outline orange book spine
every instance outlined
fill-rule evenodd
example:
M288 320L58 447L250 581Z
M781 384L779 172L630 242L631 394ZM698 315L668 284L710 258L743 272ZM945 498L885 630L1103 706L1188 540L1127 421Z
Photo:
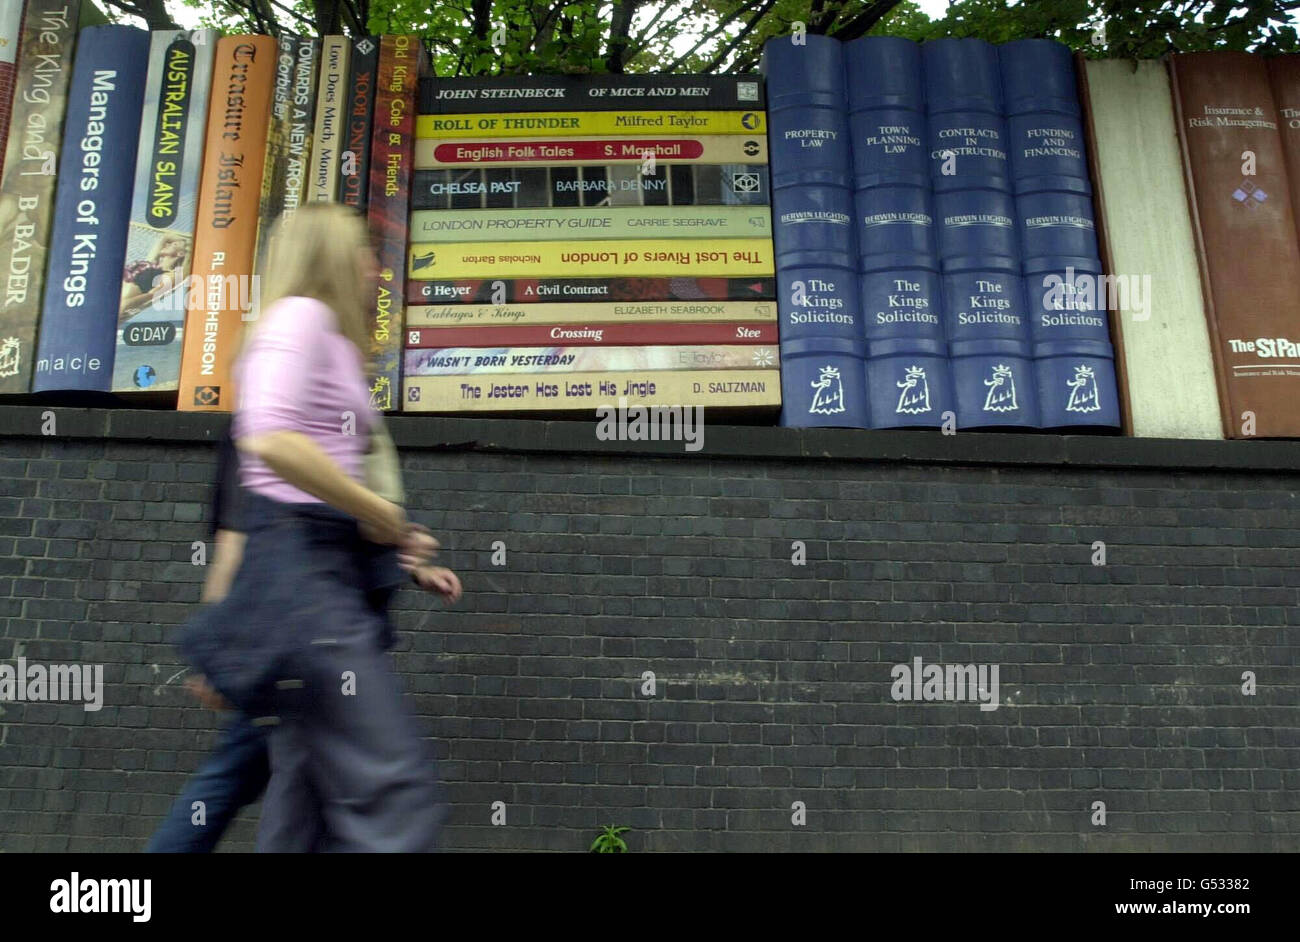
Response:
M232 411L235 403L231 369L243 324L256 296L253 267L259 220L259 203L275 77L276 43L270 36L229 36L218 41L201 182L198 193L198 211L188 309L186 315L177 409L181 411Z

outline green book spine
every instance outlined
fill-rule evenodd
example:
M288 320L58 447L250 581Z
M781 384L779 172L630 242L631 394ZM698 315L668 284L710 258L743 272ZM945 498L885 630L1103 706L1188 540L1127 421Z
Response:
M193 31L157 31L152 33L122 280L112 390L117 393L168 391L177 389L195 234L198 188L201 175L218 31L209 29Z
M319 39L296 37L294 75L286 177L282 208L283 213L290 214L305 200L308 192L309 176L313 144L312 138L315 119L316 89L321 45Z

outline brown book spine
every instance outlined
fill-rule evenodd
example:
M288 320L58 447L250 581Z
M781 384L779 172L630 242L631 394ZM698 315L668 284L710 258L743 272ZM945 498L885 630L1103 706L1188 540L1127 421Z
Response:
M1268 67L1272 91L1278 114L1279 130L1290 184L1289 193L1298 234L1300 236L1300 55L1284 55L1268 59Z
M285 32L279 39L271 110L268 127L259 206L259 221L253 269L254 274L263 274L269 247L269 239L275 224L283 212L285 194L288 184L288 173L295 65L295 50L298 37Z
M259 205L276 68L276 40L265 36L230 36L218 42L202 179L199 190L190 304L187 311L177 409L183 411L233 411L234 401L231 367L245 317L257 292L252 275L259 218Z
M57 160L61 145L78 23L79 6L61 0L30 0L23 23L2 181L0 185L0 270L4 271L5 289L0 305L0 394L24 394L29 392L34 369L37 326L41 314L48 245L52 230Z
M1178 130L1203 282L1226 437L1300 437L1300 330L1296 326L1300 313L1300 256L1278 117L1264 58L1242 52L1204 52L1171 56L1170 67Z

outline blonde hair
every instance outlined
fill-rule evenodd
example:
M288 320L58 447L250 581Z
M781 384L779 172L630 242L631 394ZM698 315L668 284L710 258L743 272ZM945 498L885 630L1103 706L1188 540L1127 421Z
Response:
M319 202L303 204L286 218L282 217L273 227L263 276L258 308L264 312L273 302L286 297L310 297L321 301L334 311L340 332L369 358L368 313L374 302L371 285L363 269L362 253L372 251L365 222L354 209L343 204ZM253 331L245 329L245 339Z

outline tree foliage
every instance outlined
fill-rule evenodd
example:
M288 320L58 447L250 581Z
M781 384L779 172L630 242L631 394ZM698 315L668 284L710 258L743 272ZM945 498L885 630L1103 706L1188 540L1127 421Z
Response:
M408 32L424 37L439 75L468 75L606 72L739 72L756 70L764 41L799 29L849 40L868 34L898 35L920 40L949 36L976 36L994 42L1033 37L1052 37L1095 57L1151 58L1172 52L1230 48L1282 53L1300 50L1296 21L1299 0L954 0L942 19L932 20L909 0L530 0L102 0L112 18L142 20L151 28L176 28L167 1L198 11L201 23L231 32L346 34Z

